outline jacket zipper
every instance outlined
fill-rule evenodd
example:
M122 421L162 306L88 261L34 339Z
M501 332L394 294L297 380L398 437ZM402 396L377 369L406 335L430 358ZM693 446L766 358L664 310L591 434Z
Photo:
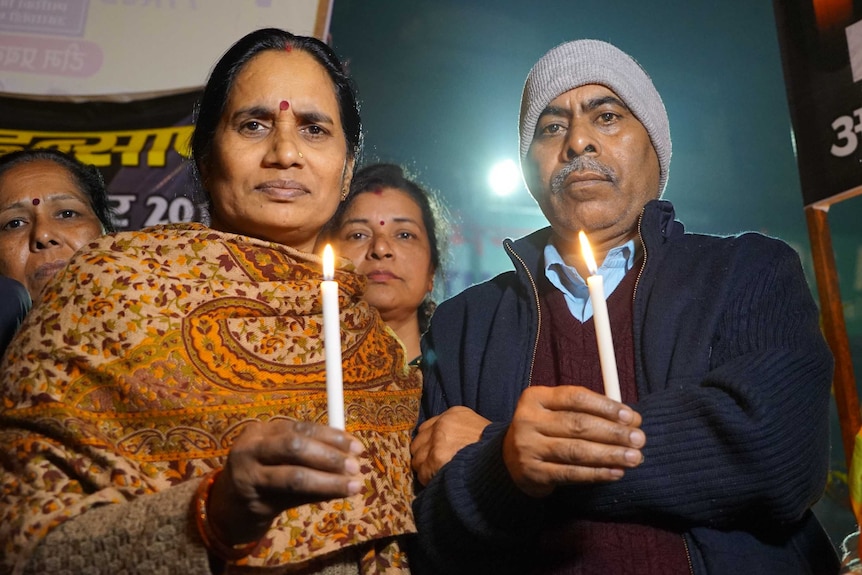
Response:
M693 568L691 556L687 539L686 539L685 535L682 535L686 557L690 575L694 575L694 568Z
M646 244L643 238L642 231L642 222L644 211L642 211L638 221L637 231L640 242L643 249L643 260L635 282L632 299L633 305L636 298L637 290L647 262L647 251ZM681 535L683 541L689 573L694 575L694 570L692 562L690 550L687 538L683 535Z
M540 302L538 294L538 289L530 271L521 257L512 249L511 244L505 244L506 249L520 264L524 270L530 282L532 288L536 306L537 314L537 327L533 350L530 363L530 369L528 379L528 387L532 386L532 376L535 360L537 353L539 338L541 327L541 315Z
M632 299L633 305L635 300L639 284L646 265L647 255L647 251L645 242L643 238L641 228L644 211L643 209L638 220L637 231L639 240L643 250L643 259L635 283L633 291Z

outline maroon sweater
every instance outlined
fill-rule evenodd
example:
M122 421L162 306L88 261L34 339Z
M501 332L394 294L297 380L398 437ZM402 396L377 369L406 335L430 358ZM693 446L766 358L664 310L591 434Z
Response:
M568 517L563 509L554 514L541 538L542 549L534 573L567 575L620 574L659 575L690 574L690 570L683 536L678 533L646 525L579 520ZM540 281L541 326L531 381L536 385L579 385L600 393L604 392L593 318L583 323L571 316L562 293L543 277ZM639 266L635 266L607 300L623 403L635 404L638 398L634 370L634 353L632 329L632 306L634 286Z

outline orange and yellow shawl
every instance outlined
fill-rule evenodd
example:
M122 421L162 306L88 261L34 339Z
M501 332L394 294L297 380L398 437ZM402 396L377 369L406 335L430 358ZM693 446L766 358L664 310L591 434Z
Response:
M223 464L231 443L249 422L285 418L327 423L320 287L320 258L275 244L186 224L106 236L76 255L28 317L8 352L3 367L0 439L4 451L0 498L0 552L8 562L27 554L53 527L105 503L122 503L183 484ZM417 370L406 366L403 349L373 309L361 301L364 279L339 269L346 426L367 448L360 461L366 488L354 497L294 508L282 514L246 564L252 566L295 564L368 541L381 540L415 531L411 512L412 478L409 462L409 437L417 416L421 381Z

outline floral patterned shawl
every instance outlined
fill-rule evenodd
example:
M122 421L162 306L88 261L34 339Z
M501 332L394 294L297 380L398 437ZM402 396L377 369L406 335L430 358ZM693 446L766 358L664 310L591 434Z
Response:
M194 224L179 224L105 236L77 254L28 317L5 357L0 386L0 439L4 452L0 481L0 552L9 560L28 552L50 529L96 506L127 501L173 487L222 465L233 440L249 422L287 418L327 423L320 287L321 259L280 245L216 231ZM356 496L290 509L282 514L246 564L262 566L301 562L358 544L416 531L411 513L412 477L409 462L409 437L417 416L421 379L415 368L407 368L402 348L374 310L360 300L364 279L339 269L346 426L367 448L360 461L366 487Z

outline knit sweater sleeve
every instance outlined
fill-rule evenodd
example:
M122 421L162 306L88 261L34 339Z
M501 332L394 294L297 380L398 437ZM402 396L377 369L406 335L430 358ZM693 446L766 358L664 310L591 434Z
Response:
M72 575L85 572L95 575L171 573L182 573L192 575L210 575L208 554L191 521L190 508L195 489L199 483L196 479L158 493L141 497L126 503L105 505L94 508L56 527L43 538L23 565L18 565L17 572L36 575L48 573L59 575Z
M464 448L447 465L443 467L417 496L414 505L418 533L411 559L411 570L417 574L445 573L454 574L495 573L515 573L523 571L519 562L528 558L523 551L535 541L546 509L543 500L527 497L511 480L502 458L502 442L509 424L493 423L485 429L481 441Z
M513 314L500 312L498 287L490 283L472 288L460 296L443 303L435 313L430 331L423 338L423 397L419 423L454 406L465 405L496 421L486 427L479 442L465 447L418 492L413 507L418 532L411 550L411 571L416 575L431 574L520 573L519 562L525 558L524 546L538 534L544 512L543 501L526 496L512 481L502 457L502 442L509 425L510 415L520 394L523 366L519 367L517 344L507 340L499 345L494 344L494 335L508 331L495 329L494 318L509 327L515 325ZM507 381L499 380L499 388L485 390L484 411L477 406L482 363L494 366L495 373L508 373Z

